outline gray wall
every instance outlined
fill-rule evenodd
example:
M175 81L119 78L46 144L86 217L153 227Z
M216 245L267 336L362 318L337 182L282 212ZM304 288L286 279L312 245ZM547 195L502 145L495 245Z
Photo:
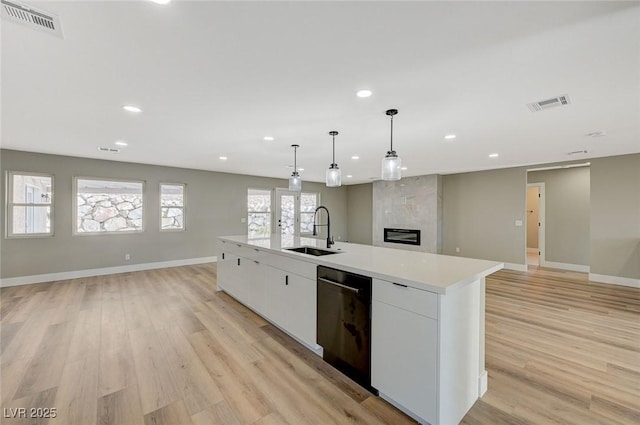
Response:
M525 247L526 173L526 168L510 168L505 169L448 175L443 176L443 254L485 259L525 265ZM515 220L523 220L523 226L519 227L515 226ZM460 247L460 252L456 253L455 248Z
M640 279L640 154L593 159L591 163L591 264L590 273Z
M428 176L407 177L397 181L377 181L373 183L373 244L377 246L433 253L441 253L442 241L442 179L440 175L426 175ZM421 231L421 244L417 246L384 242L383 228L417 229Z
M373 186L370 182L366 184L351 185L346 186L347 194L347 234L349 242L372 245L372 220L373 200L372 202Z
M545 261L581 265L589 265L590 239L590 172L589 167L573 168L528 172L528 183L545 183Z
M15 171L49 173L55 175L54 214L54 237L39 238L6 239L5 224L2 219L1 273L0 277L4 278L144 263L204 257L216 255L216 236L246 233L246 223L241 223L241 218L246 217L246 188L265 188L286 187L286 180L111 161L98 160L6 150L1 150L2 188L2 199L5 199L5 187L6 171ZM72 182L74 176L145 180L145 232L137 234L94 235L72 236ZM186 232L159 232L159 201L158 186L160 182L172 182L187 183ZM321 192L321 200L332 212L332 232L336 238L346 239L347 205L346 188L326 188L324 184L304 182L303 190ZM131 255L131 261L124 261L125 252Z

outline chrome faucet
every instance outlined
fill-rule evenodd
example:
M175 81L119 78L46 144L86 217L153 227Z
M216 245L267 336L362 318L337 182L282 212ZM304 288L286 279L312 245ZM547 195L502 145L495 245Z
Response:
M330 215L329 211L326 207L321 205L316 208L314 212L313 223L313 236L317 236L317 227L326 226L327 228L327 248L330 248L334 243L333 237L331 236L330 227ZM327 224L316 224L316 215L320 209L324 209L327 214Z

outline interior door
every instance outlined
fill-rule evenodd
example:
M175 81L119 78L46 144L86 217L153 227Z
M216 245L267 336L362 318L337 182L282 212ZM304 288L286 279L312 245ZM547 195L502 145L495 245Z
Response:
M279 233L283 236L299 236L299 194L300 193L283 189L276 189L276 203L275 207L276 217L276 225L274 229L276 233Z

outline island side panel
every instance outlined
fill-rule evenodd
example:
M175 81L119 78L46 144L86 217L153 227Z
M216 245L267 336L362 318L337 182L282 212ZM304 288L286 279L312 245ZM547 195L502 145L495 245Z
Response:
M480 334L484 332L484 328L481 324L480 314L482 302L481 295L482 281L479 279L440 296L439 345L440 374L439 379L439 424L455 424L459 423L478 398L478 383L481 375L484 370L484 362L480 368L480 360L484 353L481 349L484 339Z

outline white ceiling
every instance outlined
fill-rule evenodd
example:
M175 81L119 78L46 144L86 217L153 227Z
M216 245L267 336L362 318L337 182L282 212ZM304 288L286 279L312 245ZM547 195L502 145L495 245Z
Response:
M337 160L347 183L367 182L380 176L380 162L389 146L389 120L384 111L392 107L400 110L394 121L394 146L408 168L404 176L488 169L640 152L640 2L192 2L175 0L164 7L147 1L79 2L24 2L60 16L64 40L2 20L2 148L287 178L294 157L290 144L299 143L298 160L305 181L322 181L331 159L331 129L341 132L336 138ZM573 104L532 114L525 104L568 93ZM130 144L118 154L98 153L97 146L113 147L120 138ZM121 110L122 104L138 104L145 112L135 115ZM373 91L371 98L359 99L354 92L365 87ZM594 138L585 134L604 130L607 136ZM567 156L567 152L585 149L589 154ZM443 139L448 132L458 135L452 142ZM487 157L493 152L501 154L496 160Z

